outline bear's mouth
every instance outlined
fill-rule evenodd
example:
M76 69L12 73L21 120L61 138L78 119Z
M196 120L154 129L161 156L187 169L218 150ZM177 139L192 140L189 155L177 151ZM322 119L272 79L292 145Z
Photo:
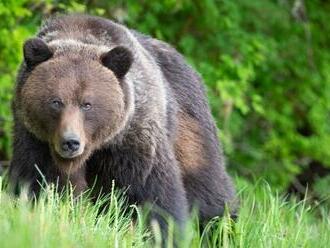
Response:
M57 155L61 157L63 159L67 160L71 160L77 158L82 155L83 151L81 152L72 152L74 153L68 152L60 152L56 151Z
M61 153L56 151L56 149L53 149L53 153L52 151L54 157L57 162L63 162L67 163L70 162L74 162L75 160L79 160L80 156L81 158L83 154L61 154Z

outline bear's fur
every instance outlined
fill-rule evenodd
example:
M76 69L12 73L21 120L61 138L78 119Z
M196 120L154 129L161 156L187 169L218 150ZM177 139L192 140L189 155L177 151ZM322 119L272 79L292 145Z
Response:
M215 125L210 113L201 79L177 51L165 43L141 34L111 21L101 18L83 15L65 15L49 19L41 29L36 38L27 41L24 46L24 61L19 72L13 104L14 122L14 151L9 173L11 182L14 186L27 184L33 193L38 194L43 178L48 182L63 185L69 180L75 188L77 194L93 186L96 193L110 193L113 179L116 186L127 189L127 196L130 203L143 204L149 202L170 214L179 224L183 224L189 210L194 206L198 206L201 220L205 221L224 212L225 205L229 205L235 214L234 193L232 183L224 168L224 159L219 146ZM79 138L79 149L76 156L67 153L61 141L69 132ZM164 220L154 212L154 216L164 228Z

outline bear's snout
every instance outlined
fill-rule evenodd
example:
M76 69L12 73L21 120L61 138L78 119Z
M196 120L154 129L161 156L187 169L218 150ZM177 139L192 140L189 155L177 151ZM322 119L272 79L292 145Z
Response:
M60 138L58 144L54 147L58 148L56 150L59 155L63 158L69 159L72 158L76 157L82 154L84 150L84 145L79 136L75 134L65 134Z
M71 135L71 136L63 138L61 142L61 150L65 152L68 152L73 153L78 151L80 146L80 138L75 135Z
M67 159L71 159L79 156L83 154L85 149L86 142L86 138L85 133L83 126L83 118L80 113L77 109L72 107L68 107L68 108L64 110L57 130L55 134L54 140L53 140L56 153L61 157Z

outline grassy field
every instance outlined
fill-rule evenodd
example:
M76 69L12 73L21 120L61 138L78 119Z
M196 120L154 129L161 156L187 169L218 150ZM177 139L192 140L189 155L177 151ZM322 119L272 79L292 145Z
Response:
M0 247L128 247L160 247L151 242L151 234L156 235L156 240L160 239L156 226L148 231L142 215L135 206L129 206L123 215L125 206L121 197L115 197L116 193L111 195L111 205L109 211L99 216L99 207L104 199L94 205L88 202L85 197L74 201L69 193L61 197L53 192L51 188L34 204L28 201L24 194L19 198L13 198L7 193L2 179L0 176ZM303 201L288 200L272 192L267 183L260 181L253 186L237 180L240 190L241 205L240 216L235 224L227 217L212 220L205 230L212 228L213 232L211 236L200 233L196 227L197 219L190 220L186 232L180 235L181 239L180 247L216 247L220 238L223 247L319 247L329 247L330 241L330 219L329 212L319 207L311 207ZM138 215L137 221L133 223L130 216L134 213Z

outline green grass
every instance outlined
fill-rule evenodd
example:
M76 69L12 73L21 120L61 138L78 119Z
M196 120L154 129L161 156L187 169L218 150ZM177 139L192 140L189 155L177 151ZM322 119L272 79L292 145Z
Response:
M13 198L7 193L0 176L0 228L1 247L118 247L158 247L151 242L151 235L155 235L159 241L159 233L156 225L149 231L145 222L143 216L135 206L126 207L121 197L110 196L111 203L108 211L102 214L98 214L103 200L99 200L97 204L93 205L84 197L74 201L69 192L61 197L50 188L36 203L31 203L24 194L18 198ZM210 222L206 229L213 229L212 235L207 235L198 231L196 227L197 220L190 220L186 232L179 234L182 239L180 247L199 247L203 244L216 247L220 238L222 247L329 247L330 241L330 217L328 212L320 207L311 207L304 201L287 200L274 193L266 183L260 181L254 186L241 182L239 183L241 203L240 217L234 225L229 217L216 218ZM133 222L131 217L133 213L137 214L137 221ZM125 207L128 213L123 214Z

